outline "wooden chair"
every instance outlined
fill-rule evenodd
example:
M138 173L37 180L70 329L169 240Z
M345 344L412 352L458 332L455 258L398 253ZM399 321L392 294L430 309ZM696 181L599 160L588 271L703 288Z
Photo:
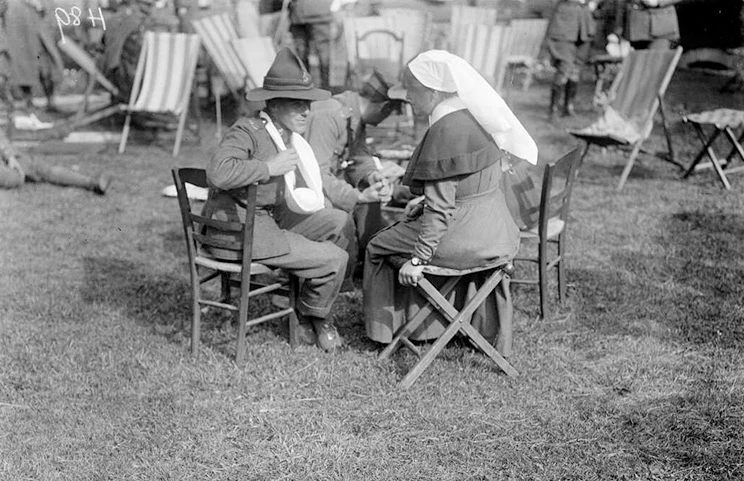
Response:
M256 202L257 185L249 186L245 223L229 222L210 219L193 213L186 186L207 187L205 170L192 168L173 168L172 172L177 194L187 246L192 292L191 352L198 355L200 342L201 310L206 306L228 310L237 314L238 327L236 355L236 362L241 363L245 354L245 338L248 327L287 316L289 325L289 341L293 348L298 342L298 318L294 308L300 282L293 276L282 276L263 264L252 262L253 220ZM289 299L289 306L253 319L248 319L250 300L256 296L270 293L286 295ZM234 252L242 261L229 262L213 258L207 252L210 246ZM202 284L216 279L220 281L221 298L215 301L207 298L202 290ZM213 230L231 233L242 233L242 241L229 241L203 232L202 228L207 226ZM231 289L237 287L241 290L237 304L232 300Z
M506 71L507 59L506 53L510 50L512 42L512 31L510 25L467 24L462 28L461 42L457 45L454 53L467 61L498 91L501 92Z
M404 66L405 34L396 32L394 22L391 18L380 16L371 16L367 17L344 17L344 33L347 44L347 55L349 66L350 84L355 88L360 87L361 79L375 68L383 76L390 85L395 84Z
M622 65L609 91L609 107L598 121L584 129L568 131L572 135L588 143L583 155L588 152L590 146L595 145L605 148L609 146L630 149L630 154L621 176L617 189L621 190L627 180L637 157L641 151L673 163L682 169L682 165L676 161L663 104L663 97L682 53L682 47L672 50L639 50L631 52L623 61ZM657 110L661 113L668 152L652 152L642 148L642 144L650 136Z
M495 347L478 332L470 323L471 316L497 288L502 288L504 296L509 296L508 279L513 271L513 265L505 259L493 264L470 269L461 270L430 266L424 268L425 278L418 282L417 288L429 302L397 332L391 343L380 353L379 358L386 359L403 344L418 356L419 360L400 382L402 388L407 389L416 381L456 334L461 333L478 349L491 359L509 376L517 376L517 372ZM410 341L409 337L436 309L449 324L442 334L423 355L419 348ZM469 276L486 274L486 277L480 288L466 301L462 309L458 310L446 298L461 281ZM437 290L427 277L430 276L447 277L446 282ZM506 329L511 342L511 319Z
M524 79L522 83L522 90L527 91L531 85L533 74L537 61L541 46L544 40L549 22L547 19L515 19L510 22L512 34L512 38L506 59L507 68L524 71Z
M246 76L245 69L231 45L231 41L239 38L235 26L227 13L209 16L191 21L193 26L229 91L236 100L240 101ZM212 90L215 101L215 107L217 122L217 136L221 138L222 116L220 100L223 93L221 83L212 81Z
M173 114L179 119L173 151L174 158L178 154L186 121L200 44L198 35L149 31L144 34L144 40L136 70L129 103L125 108L127 114L119 147L119 154L124 152L130 127L132 113L139 112Z
M565 258L571 194L583 157L578 146L553 163L546 165L544 170L539 205L530 207L525 210L525 217L519 220L525 227L521 229L521 241L520 254L513 259L517 269L522 261L537 264L538 278L512 278L510 283L539 285L541 315L543 319L549 319L550 315L549 305L548 270L556 268L560 303L564 301L567 288ZM536 253L527 255L522 253L526 250L532 251L536 246ZM555 249L550 248L549 245L555 245Z

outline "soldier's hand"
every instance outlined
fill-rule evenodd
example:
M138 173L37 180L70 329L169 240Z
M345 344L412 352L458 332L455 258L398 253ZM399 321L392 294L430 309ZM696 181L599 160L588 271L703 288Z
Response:
M379 202L383 201L380 192L383 187L383 182L376 182L375 184L371 185L360 192L358 202L361 203L368 203Z
M295 169L295 168L299 161L299 156L294 148L288 148L269 159L267 163L269 171L269 175L273 177L274 176L282 175Z
M659 0L642 0L643 3L647 6L652 8L660 6L659 5Z
M404 210L404 214L406 218L410 220L418 218L423 212L424 208L424 196L419 196L409 201Z

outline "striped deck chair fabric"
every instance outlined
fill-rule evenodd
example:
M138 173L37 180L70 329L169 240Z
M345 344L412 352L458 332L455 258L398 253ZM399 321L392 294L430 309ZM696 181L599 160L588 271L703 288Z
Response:
M392 18L392 27L395 32L405 34L405 39L403 61L405 64L420 53L430 48L430 43L432 28L432 14L431 12L410 8L380 8L380 16Z
M504 79L506 64L506 54L509 50L512 41L510 25L503 25L469 24L464 27L463 31L462 40L455 53L470 63L497 91L501 91Z
M466 25L476 24L495 25L497 18L497 11L495 8L477 7L473 7L465 5L453 5L451 13L449 41L450 51L457 52L466 32Z
M246 88L251 89L262 86L264 77L270 68L276 56L276 53L272 37L256 37L235 39L230 43L233 49L243 67L247 73Z
M147 31L144 36L143 44L137 66L129 104L125 109L127 114L118 153L124 153L131 120L132 112L167 113L176 115L179 119L173 156L178 154L188 109L200 45L199 35L189 34L157 32Z
M522 67L525 71L525 76L522 86L523 91L528 90L532 80L533 71L546 33L549 22L549 19L515 19L510 22L512 33L512 38L511 47L508 52L506 61L508 66L518 68Z
M227 13L223 13L193 20L192 24L196 32L202 40L204 46L224 80L231 93L236 94L243 89L246 73L230 44L232 40L239 38L235 26Z
M679 167L683 167L676 161L662 101L682 53L682 47L672 50L634 50L624 59L619 72L615 78L608 94L609 102L600 118L589 126L582 129L568 131L572 135L587 142L583 156L587 153L591 145L629 147L631 151L617 188L621 190L627 180L636 158L641 151L643 142L650 136L653 128L655 114L660 110L669 153L647 152L655 156L671 162Z

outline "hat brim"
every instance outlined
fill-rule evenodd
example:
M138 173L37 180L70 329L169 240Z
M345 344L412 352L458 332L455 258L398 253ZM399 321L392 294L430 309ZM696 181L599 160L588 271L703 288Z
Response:
M246 99L250 101L263 101L276 98L283 98L314 101L319 100L325 100L331 98L331 92L326 90L315 88L304 90L269 90L262 87L253 89L246 94Z
M408 101L407 96L407 90L402 83L398 83L390 88L387 92L388 98L392 100L399 100L407 102Z

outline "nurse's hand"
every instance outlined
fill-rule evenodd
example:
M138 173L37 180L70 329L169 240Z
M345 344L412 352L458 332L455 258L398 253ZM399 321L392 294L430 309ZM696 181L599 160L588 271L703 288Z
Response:
M398 280L401 285L406 286L416 286L423 277L423 272L424 266L413 266L409 260L400 268L398 275Z

